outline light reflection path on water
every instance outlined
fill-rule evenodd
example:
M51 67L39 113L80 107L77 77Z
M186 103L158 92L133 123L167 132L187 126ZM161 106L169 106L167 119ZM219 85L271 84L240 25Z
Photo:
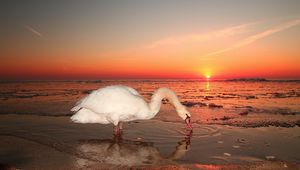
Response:
M210 83L207 79L205 86L205 90L207 91L210 91Z

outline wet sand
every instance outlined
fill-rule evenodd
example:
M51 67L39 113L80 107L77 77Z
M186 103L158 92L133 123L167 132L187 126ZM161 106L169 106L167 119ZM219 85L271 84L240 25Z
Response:
M184 129L184 124L180 122L167 122L159 120L138 121L126 123L123 133L122 139L115 139L112 134L112 125L86 124L77 124L70 122L68 116L55 117L28 115L11 115L0 115L0 166L13 167L21 169L113 169L120 168L127 169L131 168L138 169L300 169L300 156L299 152L300 148L300 127L289 128L279 127L264 127L252 128L238 127L223 125L214 125L202 123L194 124L194 130L192 134Z

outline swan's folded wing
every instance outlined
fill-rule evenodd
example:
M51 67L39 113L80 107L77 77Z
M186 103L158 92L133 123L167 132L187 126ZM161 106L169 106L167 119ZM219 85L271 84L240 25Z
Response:
M100 114L108 114L112 113L117 114L115 113L122 114L126 114L128 115L136 113L141 107L144 107L145 103L139 95L135 95L134 93L138 94L134 89L128 90L131 88L120 88L120 86L116 86L112 87L109 87L96 90L84 98L79 101L77 105L73 107L72 111L77 111L81 108L84 108L89 109L94 112Z
M140 96L140 94L134 89L130 87L126 86L123 87L125 88L134 95Z

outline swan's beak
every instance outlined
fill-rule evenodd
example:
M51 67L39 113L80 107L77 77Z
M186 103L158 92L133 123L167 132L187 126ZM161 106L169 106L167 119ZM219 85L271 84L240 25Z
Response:
M187 116L185 120L185 122L187 126L188 129L192 130L193 129L192 126L191 120L190 116L186 115Z

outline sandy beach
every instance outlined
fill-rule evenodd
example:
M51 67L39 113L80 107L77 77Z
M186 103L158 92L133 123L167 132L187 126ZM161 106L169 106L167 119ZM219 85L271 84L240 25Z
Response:
M122 139L114 139L111 125L87 124L76 124L71 122L67 116L59 117L38 116L30 115L0 115L0 164L21 169L114 169L118 168L127 169L131 168L142 169L235 169L299 169L300 157L299 152L300 128L265 127L253 128L236 127L224 125L194 124L194 132L190 133L184 129L184 123L166 122L157 120L137 121L125 124L125 129L123 133Z

